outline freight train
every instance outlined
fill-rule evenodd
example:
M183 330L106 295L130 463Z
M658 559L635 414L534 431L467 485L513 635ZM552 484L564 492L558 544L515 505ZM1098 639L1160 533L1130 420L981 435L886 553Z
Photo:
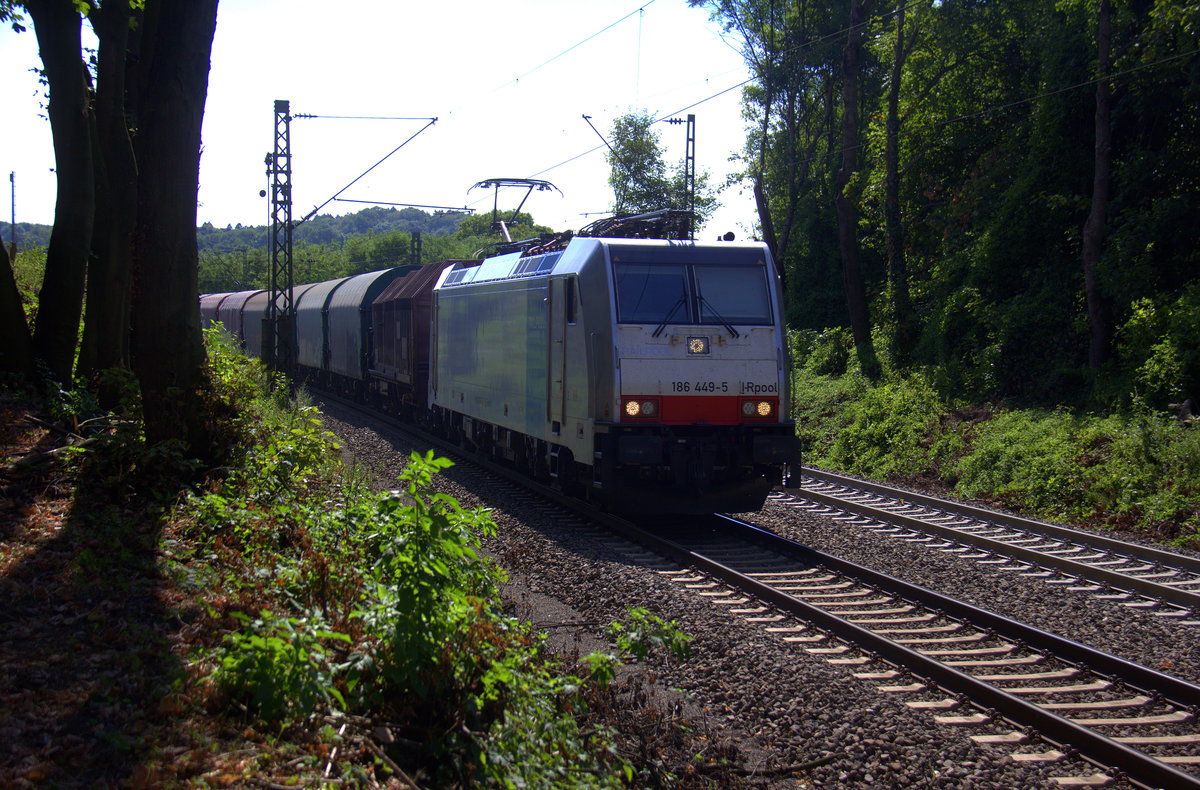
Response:
M610 510L642 514L757 511L772 487L799 473L799 450L790 411L780 281L764 244L625 237L610 223L606 235L580 233L516 244L487 258L397 267L294 288L297 374L306 382L364 400L385 412L412 420L471 450L502 461ZM204 322L220 321L253 354L259 353L269 294L265 290L201 296Z

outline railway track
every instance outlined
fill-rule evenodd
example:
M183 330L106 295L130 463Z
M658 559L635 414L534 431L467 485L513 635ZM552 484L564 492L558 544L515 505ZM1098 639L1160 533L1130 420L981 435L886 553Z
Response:
M805 468L801 488L775 492L773 499L782 505L816 511L838 518L853 518L855 525L881 536L887 536L1041 579L1047 584L1088 593L1188 625L1200 626L1200 559L1085 532L896 489L827 472Z
M898 696L913 710L926 711L940 724L973 727L972 739L1000 750L995 759L1050 762L1062 786L1101 786L1123 780L1140 787L1200 787L1200 687L972 606L812 550L761 529L729 519L649 530L608 517L536 485L537 493L583 515L581 532L594 532L601 541L616 542L629 561L650 568L693 595L769 631L788 644L847 668L859 679L876 684L881 694ZM489 470L528 488L528 480L485 463Z
M1094 773L1059 777L1062 786L1102 786L1123 777L1142 787L1200 788L1200 726L1197 722L1200 687L905 582L815 551L746 523L727 518L717 522L647 530L620 526L628 538L680 563L680 569L659 571L735 614L744 616L810 653L851 667L858 678L876 682L883 693L905 695L908 706L930 711L941 724L975 726L989 730L972 736L978 743L1017 747L1012 760L1066 761L1075 756L1098 768ZM1028 747L1040 739L1046 748Z

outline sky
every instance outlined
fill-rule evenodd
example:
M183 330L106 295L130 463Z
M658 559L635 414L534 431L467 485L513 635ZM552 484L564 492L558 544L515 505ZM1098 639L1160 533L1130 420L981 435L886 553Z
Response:
M395 0L221 0L213 45L201 156L198 223L260 225L268 221L265 156L274 147L274 101L290 101L294 207L297 221L340 192L320 213L352 214L374 201L491 210L494 192L470 187L490 178L534 178L552 182L561 192L533 192L523 209L554 230L576 229L605 214L612 204L604 144L582 115L607 137L615 118L632 111L648 111L654 118L696 116L697 171L709 171L711 185L722 185L746 139L739 88L750 76L736 40L683 0L448 0L444 2L399 2ZM53 153L42 91L32 70L40 65L34 31L17 34L5 25L0 32L0 109L0 175L14 174L17 222L51 223L55 190ZM749 186L733 186L720 193L721 208L699 236L751 235L756 215ZM685 155L686 125L655 124L669 164ZM525 192L508 189L500 192L500 209L516 207ZM12 188L0 200L0 219L10 220Z

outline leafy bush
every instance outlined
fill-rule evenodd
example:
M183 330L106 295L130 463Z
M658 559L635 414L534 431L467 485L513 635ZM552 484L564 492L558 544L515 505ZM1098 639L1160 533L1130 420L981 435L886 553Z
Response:
M1116 339L1118 358L1117 389L1126 388L1124 402L1130 398L1150 408L1162 409L1170 402L1200 395L1200 352L1195 339L1196 326L1200 326L1200 284L1193 283L1174 300L1143 298L1131 304L1129 319L1118 329Z
M642 661L654 650L662 650L676 660L682 661L691 655L689 644L691 638L679 630L674 619L668 622L640 607L630 607L627 611L627 622L618 621L611 623L606 630L606 636L615 641L622 653L631 655Z
M485 600L495 595L501 572L478 554L480 537L494 532L494 525L486 512L463 510L452 497L427 490L433 473L451 463L428 452L424 457L414 452L400 477L403 489L380 497L369 512L360 507L351 511L351 518L365 528L369 556L374 557L364 601L355 615L368 635L369 646L358 656L358 666L386 681L385 689L405 689L421 700L438 700L481 681L475 663L492 634L484 634L494 625ZM445 652L446 645L458 642L458 650Z
M1155 537L1186 543L1196 541L1200 528L1200 433L1183 425L1174 418L1144 412L1131 416L1114 416L1085 424L1079 433L1081 474L1087 497L1080 517L1113 518L1119 526L1139 526L1151 530Z
M920 474L937 466L930 438L937 437L940 421L947 411L930 385L921 378L890 380L877 386L863 389L855 398L844 403L840 417L841 425L826 452L819 454L822 461L854 473L883 477Z
M846 373L854 356L854 345L852 335L848 329L843 327L835 327L819 332L811 331L791 332L789 339L796 367L820 376L839 375Z
M432 490L433 477L450 463L429 453L413 454L400 476L400 490L378 494L345 472L334 444L311 408L286 402L286 390L254 361L241 358L222 335L210 334L210 372L215 402L229 404L229 434L238 436L226 475L193 495L184 509L192 521L193 559L205 558L207 571L191 567L179 573L211 581L211 611L229 634L205 657L215 701L233 700L248 714L282 729L343 711L392 722L420 749L395 756L444 785L486 784L507 787L617 787L634 775L631 766L616 752L612 733L604 727L581 725L599 680L581 680L543 652L542 639L521 624L500 614L497 589L502 573L480 553L480 540L495 528L486 511L463 509L453 498ZM171 556L186 554L176 545Z
M970 408L951 409L923 376L893 377L873 387L856 373L824 378L803 369L795 374L793 396L798 431L810 463L882 479L925 474L938 477L962 497L1000 500L1012 508L1035 516L1073 520L1095 525L1146 530L1156 537L1190 545L1200 545L1200 432L1176 419L1144 408L1125 414L1102 417L1036 409Z
M1027 511L1065 515L1064 508L1078 508L1084 495L1075 469L1077 420L1065 412L1010 411L1001 413L978 428L970 453L959 460L956 469L958 480L955 491L969 497L999 497L1011 506Z
M331 652L322 641L349 641L349 636L322 628L318 612L311 612L308 617L281 617L265 609L255 620L242 613L233 613L246 629L228 634L219 653L218 665L211 677L227 689L250 710L269 722L276 723L307 719L321 704L325 709L344 706L344 699L334 684L335 667L331 662Z

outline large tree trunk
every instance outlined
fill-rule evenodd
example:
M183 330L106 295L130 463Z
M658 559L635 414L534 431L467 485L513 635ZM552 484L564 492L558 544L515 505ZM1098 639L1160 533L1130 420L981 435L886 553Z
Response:
M905 59L905 22L906 0L901 0L895 11L896 37L888 91L885 152L885 218L889 276L890 305L895 326L893 349L899 364L906 364L913 345L913 333L899 189L900 185L899 166L899 97Z
M141 99L136 149L138 165L138 212L134 240L132 306L134 367L141 385L147 442L153 443L170 439L183 439L190 454L204 458L211 452L198 397L204 359L197 295L196 211L202 122L218 0L191 0L184 2L151 0L146 6L143 57L145 91Z
M88 302L78 371L82 376L110 367L129 367L129 297L131 262L131 238L137 212L137 171L126 118L126 62L131 16L128 0L106 0L100 9L93 12L93 26L99 38L95 111L96 123L96 214L88 276Z
M15 373L27 376L33 372L31 337L6 246L0 243L0 337L4 337L4 342L0 344L0 371Z
M70 383L73 367L85 285L87 257L91 239L94 210L94 183L90 132L88 74L81 57L81 17L73 0L28 0L25 4L34 25L49 91L48 115L53 139L57 184L57 199L33 339L34 353L61 383Z
M1111 11L1110 0L1100 0L1098 12L1097 48L1098 54L1098 77L1096 89L1094 174L1092 205L1083 230L1082 247L1082 260L1085 277L1085 292L1088 309L1089 327L1089 366L1095 371L1108 360L1110 348L1110 332L1107 306L1100 288L1096 271L1102 252L1106 227L1111 165L1111 117L1112 91L1109 83L1111 38Z
M835 201L843 274L843 281L851 326L860 363L866 375L873 377L877 374L877 361L873 348L864 285L860 269L856 231L856 213L854 201L847 193L847 186L857 167L856 161L858 148L858 114L857 103L859 62L861 51L861 38L867 0L851 0L850 19L846 45L843 52L842 165L835 178Z

